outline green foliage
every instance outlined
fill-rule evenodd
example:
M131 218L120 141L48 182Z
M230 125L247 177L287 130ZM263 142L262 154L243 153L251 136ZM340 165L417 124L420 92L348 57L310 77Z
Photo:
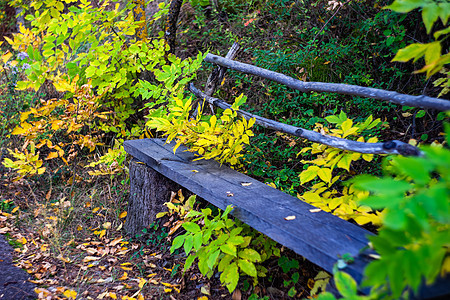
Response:
M442 70L445 65L450 63L450 53L446 53L445 48L442 52L442 44L450 35L450 26L446 25L450 16L450 5L447 1L431 0L397 0L385 8L400 13L407 13L415 9L420 8L422 9L422 19L428 34L432 31L434 23L435 25L439 18L444 26L444 28L433 33L434 40L436 41L424 44L420 43L414 43L404 48L399 50L393 60L394 61L406 62L412 59L414 62L423 57L425 60L425 66L416 72L426 72L427 76L428 77ZM450 84L447 78L447 86Z
M187 232L174 238L170 249L171 253L182 247L187 256L184 266L185 271L189 269L196 260L201 273L209 278L213 275L216 269L221 272L220 279L221 283L227 287L230 293L235 289L242 275L250 276L256 285L259 277L266 277L267 269L259 264L273 256L280 256L280 250L276 247L276 243L237 220L231 220L228 216L233 207L229 205L225 211L214 214L210 208L206 208L199 211L193 209L195 196L190 197L186 202L179 191L179 200L174 199L164 205L168 206L169 212L157 214L159 218L167 214L177 214L180 220L170 232L174 232L181 226Z
M52 99L38 103L37 107L21 114L20 125L15 128L12 134L23 136L28 141L35 140L37 148L46 147L50 152L46 160L58 158L68 165L84 147L91 152L103 144L105 134L121 143L125 138L149 137L142 120L145 113L154 114L157 110L152 108L166 102L168 98L182 96L185 85L193 78L204 57L200 54L196 60L188 59L182 60L172 55L165 55L168 48L163 38L148 39L135 37L136 30L142 25L140 20L134 21L132 11L134 6L130 4L121 10L118 3L113 10L107 9L110 2L105 2L95 9L88 0L68 7L68 13L61 13L71 1L33 1L30 6L31 13L25 17L31 24L31 28L22 28L20 33L14 35L13 39L7 39L14 49L25 53L24 63L30 66L25 72L27 77L17 83L17 88L38 90L49 83L53 92L64 99ZM92 163L89 167L101 167L90 174L97 175L112 175L123 171L125 155L119 144L106 140L116 147L110 150L96 163ZM154 21L168 10L162 5L162 10L155 15Z
M424 277L428 284L432 283L440 273L442 277L450 271L448 257L449 253L450 205L450 150L436 146L432 147L428 146L422 149L425 153L425 157L394 157L387 171L392 175L381 178L366 177L355 179L356 186L371 192L371 196L361 202L377 210L384 207L383 220L383 226L378 235L370 238L374 248L380 254L381 258L371 263L365 271L367 278L364 284L372 286L374 290L381 289L390 289L392 299L398 299L403 293L406 287L410 287L415 294ZM389 278L389 288L386 284L386 278Z

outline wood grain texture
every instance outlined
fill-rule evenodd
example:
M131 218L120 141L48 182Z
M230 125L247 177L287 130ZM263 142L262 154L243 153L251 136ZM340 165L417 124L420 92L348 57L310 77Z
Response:
M124 227L125 231L133 237L142 232L142 229L146 228L155 221L156 214L166 210L164 203L169 201L171 192L180 190L180 186L141 162L132 159L129 166L130 182L130 193L127 211L127 219Z
M323 211L314 213L310 211L314 207L296 198L275 189L245 175L211 160L193 160L197 157L193 153L187 152L185 147L180 147L174 155L172 145L168 144L162 139L127 140L124 144L125 150L134 157L152 168L166 177L189 190L221 209L225 209L230 204L234 206L232 214L240 220L318 265L331 272L339 256L347 253L355 257L355 263L348 266L345 271L352 275L359 282L362 278L363 269L369 261L367 254L361 254L360 250L367 246L368 241L366 237L371 233L355 225ZM294 220L286 221L287 216L295 216Z

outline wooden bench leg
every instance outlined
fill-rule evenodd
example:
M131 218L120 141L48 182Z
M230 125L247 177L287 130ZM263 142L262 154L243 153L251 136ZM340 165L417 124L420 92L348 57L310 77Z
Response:
M127 233L134 237L156 220L156 214L167 210L164 203L170 200L171 191L177 192L181 187L177 184L144 164L134 159L130 163L129 169L130 181L130 193L127 212L127 217L124 228Z

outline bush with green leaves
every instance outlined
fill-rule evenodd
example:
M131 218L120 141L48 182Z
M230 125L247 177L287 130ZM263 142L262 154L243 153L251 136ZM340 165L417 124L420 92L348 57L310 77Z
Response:
M280 249L276 247L277 243L238 220L234 220L228 216L233 208L230 204L225 211L217 210L213 211L209 207L198 211L194 209L195 195L184 201L184 197L179 193L180 200L175 199L165 204L170 212L159 213L157 217L175 214L181 219L175 230L181 225L186 232L174 238L170 249L171 253L182 247L187 257L184 266L186 272L193 264L197 260L198 267L201 273L209 278L217 271L220 272L220 282L226 286L230 293L234 291L241 276L246 275L252 278L254 285L258 284L258 277L266 277L267 269L260 264L273 256L280 256Z

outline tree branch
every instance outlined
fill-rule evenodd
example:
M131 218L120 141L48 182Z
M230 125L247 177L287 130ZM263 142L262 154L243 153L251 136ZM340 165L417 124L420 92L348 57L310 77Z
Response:
M330 146L336 148L360 153L371 154L399 154L407 156L421 156L422 152L417 148L409 144L397 140L393 140L382 143L371 143L359 142L322 134L317 132L305 129L282 123L261 117L239 109L236 113L248 120L255 117L255 123L264 127L286 133L306 139L310 141ZM209 96L199 90L191 83L189 89L193 94L213 105L223 109L231 109L231 105L220 99Z
M425 96L413 96L374 88L364 87L353 85L332 83L312 82L304 82L285 75L283 74L261 68L251 65L231 60L212 54L207 54L205 61L241 72L258 76L283 84L291 88L304 92L308 92L312 91L319 92L326 92L350 95L355 96L359 96L387 101L398 104L414 107L428 108L444 111L450 110L450 101L442 99Z
M225 75L226 68L222 67L223 66L219 66L215 69L214 69L208 78L205 88L205 95L212 96L216 90L217 86L221 84ZM227 54L225 58L232 60L236 57L240 49L240 43L234 42ZM200 109L203 107L203 102L201 98L195 109L193 115L195 117ZM214 114L213 106L210 103L211 112Z

